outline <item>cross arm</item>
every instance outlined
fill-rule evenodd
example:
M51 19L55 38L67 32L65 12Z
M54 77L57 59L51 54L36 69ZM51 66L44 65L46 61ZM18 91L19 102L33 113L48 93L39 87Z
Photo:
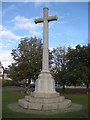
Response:
M57 20L59 18L56 16L48 16L48 22L51 21Z
M43 22L43 18L38 18L34 20L35 24Z

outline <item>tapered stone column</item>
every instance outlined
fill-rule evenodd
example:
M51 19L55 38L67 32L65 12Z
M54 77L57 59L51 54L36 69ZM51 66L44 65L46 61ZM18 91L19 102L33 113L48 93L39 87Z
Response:
M44 8L43 11L43 18L41 18L35 19L35 23L37 23L35 24L43 22L43 51L42 66L42 71L37 80L36 81L35 93L39 92L40 93L53 93L57 92L55 90L55 83L53 78L50 73L49 68L49 60L48 45L48 22L51 21L57 20L57 16L48 16L48 8Z
M47 21L48 13L48 8L44 8L44 9L43 13L44 11L43 16L44 20L43 27L43 57L42 68L42 72L49 72L48 67L49 69L49 60L48 47L48 19Z

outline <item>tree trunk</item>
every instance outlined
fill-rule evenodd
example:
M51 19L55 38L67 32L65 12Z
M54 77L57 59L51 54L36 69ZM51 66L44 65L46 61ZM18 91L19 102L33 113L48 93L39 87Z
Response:
M63 92L65 92L65 85L63 83Z
M31 81L29 78L28 85L29 85Z
M89 88L89 84L87 82L86 86L87 90Z

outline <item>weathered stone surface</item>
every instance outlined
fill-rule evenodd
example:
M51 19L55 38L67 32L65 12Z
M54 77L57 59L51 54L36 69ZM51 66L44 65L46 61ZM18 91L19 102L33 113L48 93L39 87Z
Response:
M35 93L56 93L55 88L55 82L53 78L50 73L51 72L41 72L41 73L36 81Z
M54 110L65 109L71 105L71 100L64 99L64 96L59 97L55 98L45 98L47 99L43 98L38 98L34 97L36 98L30 96L26 96L25 99L22 99L18 101L19 105L23 107L23 108L27 108L33 110L45 110L43 111L50 110Z
M28 101L27 101L24 99L19 99L18 102L19 105L24 108L28 108Z
M62 102L66 99L65 98L64 96L60 96L59 98L59 102Z
M58 109L65 109L71 106L71 100L66 99L62 102L60 102L58 107L60 108Z
M39 97L35 98L37 97L25 96L25 100L32 103L47 103L45 104L50 103L56 103L63 102L65 98L63 97L65 96L61 96L54 98L50 97L52 98L39 98L41 97L37 98Z
M32 110L42 110L42 104L38 103L30 103L29 101L29 107L28 108Z
M28 109L23 109L23 107L19 106L17 102L16 103L12 103L8 105L9 109L10 109L15 112L19 112L26 113L38 114L43 115L41 114L50 115L48 114L52 115L55 114L59 114L63 112L63 113L67 112L80 111L81 110L83 106L81 104L77 104L73 103L68 107L64 109L61 109L57 110L59 109L53 110L44 110L46 111L42 110L38 110ZM77 117L78 117L78 116L77 115Z
M56 92L52 93L54 92L50 93L46 93L38 92L33 92L31 96L33 97L44 98L54 98L59 97L59 93Z

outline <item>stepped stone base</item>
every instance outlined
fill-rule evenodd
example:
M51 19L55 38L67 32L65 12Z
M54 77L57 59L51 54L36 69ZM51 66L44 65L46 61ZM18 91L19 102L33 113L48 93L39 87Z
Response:
M64 96L60 96L59 93L58 94L55 90L55 83L53 78L49 71L45 72L47 71L42 71L40 75L39 75L37 80L36 81L35 91L29 96L25 96L25 98L24 99L20 99L18 100L18 104L22 107L27 109L43 111L54 110L60 110L58 109L62 110L68 108L71 104L71 100L65 99Z
M25 98L23 99L19 99L18 102L19 105L24 108L34 110L44 110L42 111L54 110L65 109L69 107L70 105L71 107L71 100L65 99L64 96L59 96L57 92L57 94L53 93L55 94L48 94L42 93L44 94L40 93L42 94L38 97L39 96L35 96L38 94L33 94L30 96L25 96ZM44 97L45 96L47 97Z

